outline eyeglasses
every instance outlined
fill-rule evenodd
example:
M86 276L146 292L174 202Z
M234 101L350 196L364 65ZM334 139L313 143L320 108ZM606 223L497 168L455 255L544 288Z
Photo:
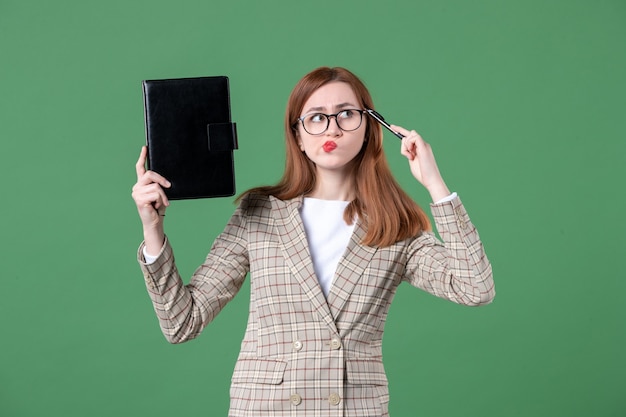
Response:
M344 131L353 131L357 129L361 126L364 110L354 109L345 109L335 114L313 113L307 114L297 119L297 120L301 122L305 131L312 135L319 135L325 133L330 124L330 119L334 117L339 128Z

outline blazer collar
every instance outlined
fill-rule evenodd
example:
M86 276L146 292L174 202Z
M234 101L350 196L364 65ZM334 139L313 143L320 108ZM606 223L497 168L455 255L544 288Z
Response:
M370 263L373 256L376 252L378 248L362 245L361 243L366 233L362 223L357 220L355 227L347 248L338 265L328 298L328 302L332 314L335 319L339 318L344 306L357 285L363 285L363 273L365 269Z
M363 272L378 248L361 245L366 232L361 223L357 221L347 248L338 265L330 292L327 300L322 291L315 273L305 232L300 213L303 200L302 196L289 200L284 201L271 196L272 210L285 260L293 275L300 284L316 309L327 324L336 332L337 328L335 322L356 285L361 282Z
M285 262L311 302L315 309L333 332L337 334L337 329L328 304L317 279L314 269L303 224L301 218L300 213L303 197L299 197L291 200L280 200L270 195L272 207L272 212Z

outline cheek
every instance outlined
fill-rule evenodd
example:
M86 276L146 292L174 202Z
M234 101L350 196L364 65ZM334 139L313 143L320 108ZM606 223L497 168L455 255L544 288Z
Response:
M360 129L354 133L357 133L354 142L355 142L355 146L359 148L359 150L366 145L366 137L365 135L366 131L363 127L363 130Z

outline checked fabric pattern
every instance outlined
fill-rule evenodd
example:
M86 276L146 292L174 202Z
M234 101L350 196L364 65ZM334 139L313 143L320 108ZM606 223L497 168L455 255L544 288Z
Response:
M257 195L247 195L242 200L223 232L217 237L205 261L195 272L188 285L184 284L176 268L172 249L167 240L155 263L148 265L144 263L139 249L140 263L161 328L168 342L180 343L196 337L237 293L249 272L251 293L248 323L232 379L229 417L325 416L388 416L389 393L382 358L382 343L385 320L397 287L403 281L437 296L465 305L476 306L489 303L495 295L492 271L477 232L458 197L451 201L430 206L442 243L431 232L382 248L370 247L359 244L366 231L358 223L337 269L330 293L325 298L315 275L300 214L302 198L285 201Z

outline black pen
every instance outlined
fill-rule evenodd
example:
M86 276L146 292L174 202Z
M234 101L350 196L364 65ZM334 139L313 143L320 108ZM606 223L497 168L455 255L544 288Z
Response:
M374 110L370 109L366 109L365 111L382 125L395 135L397 138L401 139L405 138L403 137L405 136L398 132L393 130L390 125L386 122L383 116Z

